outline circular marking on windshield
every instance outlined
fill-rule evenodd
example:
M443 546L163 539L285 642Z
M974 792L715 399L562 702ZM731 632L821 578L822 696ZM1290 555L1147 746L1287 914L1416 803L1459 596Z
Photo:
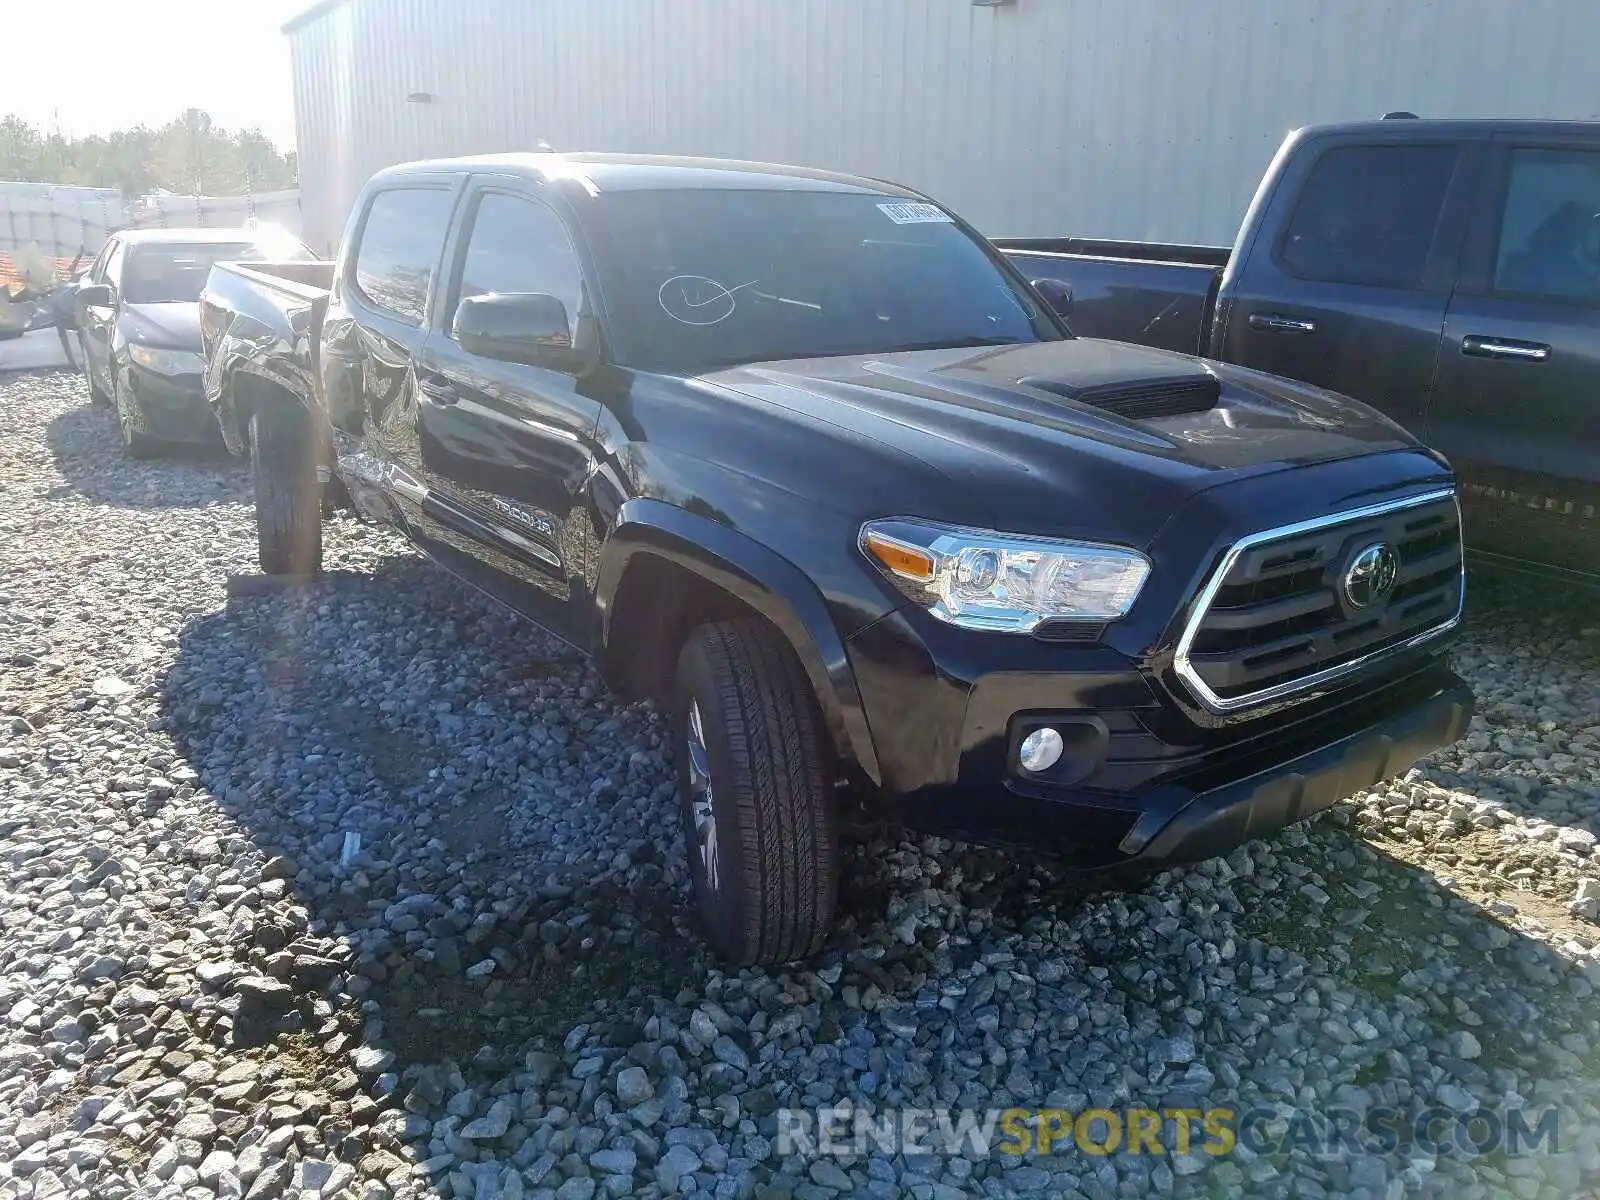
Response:
M729 288L714 279L698 275L684 274L665 279L658 290L658 304L667 315L680 323L693 326L710 326L722 322L733 314L737 306L735 293L754 284L755 280Z

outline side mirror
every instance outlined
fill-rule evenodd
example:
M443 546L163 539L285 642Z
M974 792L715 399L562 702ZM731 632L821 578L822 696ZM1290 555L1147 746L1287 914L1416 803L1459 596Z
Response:
M86 307L109 307L113 302L113 295L111 287L106 284L83 284L76 289L77 302Z
M462 299L457 308L452 327L455 338L465 351L488 359L528 364L577 375L590 366L588 353L573 344L570 321L563 302L551 295L534 293L490 293Z
M1054 278L1039 278L1031 281L1031 285L1052 310L1064 321L1070 321L1074 305L1074 295L1070 283Z

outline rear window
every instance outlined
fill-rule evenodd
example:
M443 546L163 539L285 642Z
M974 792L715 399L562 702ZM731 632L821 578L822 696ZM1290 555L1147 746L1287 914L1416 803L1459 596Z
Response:
M448 230L452 200L451 191L442 187L400 188L381 191L372 198L362 232L355 263L355 285L373 305L410 324L419 326L423 321L430 287Z
M1280 251L1283 264L1294 276L1313 280L1405 288L1420 288L1456 162L1457 149L1450 146L1393 145L1337 148L1322 155L1307 178Z

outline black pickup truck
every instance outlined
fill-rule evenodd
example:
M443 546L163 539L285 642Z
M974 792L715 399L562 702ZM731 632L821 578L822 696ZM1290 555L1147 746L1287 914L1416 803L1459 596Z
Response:
M701 922L716 949L737 962L788 960L818 947L836 904L839 798L866 793L914 825L974 839L1052 849L1086 868L1159 865L1223 852L1395 773L1462 734L1473 700L1444 657L1464 599L1455 480L1441 459L1376 411L1312 387L1164 351L1072 337L1036 290L988 243L927 198L880 183L790 168L713 161L543 154L435 161L383 171L357 200L337 263L215 266L200 305L209 394L230 449L253 458L262 568L307 577L319 569L321 491L336 475L360 516L396 525L439 563L596 658L616 693L664 700L678 750L681 813Z
M1025 274L1058 278L1075 294L1072 324L1078 333L1185 351L1313 383L1364 400L1445 454L1461 477L1467 545L1490 560L1600 583L1600 123L1396 119L1305 129L1288 136L1256 193L1232 249L1063 239L1000 240Z

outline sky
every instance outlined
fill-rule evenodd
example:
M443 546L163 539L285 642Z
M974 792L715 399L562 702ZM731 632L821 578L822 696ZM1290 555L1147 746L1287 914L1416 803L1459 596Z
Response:
M257 127L284 150L294 146L293 106L287 37L280 32L283 22L311 6L312 0L0 0L0 44L5 48L0 71L0 116L14 113L36 125L79 137L139 125L160 126L191 106L204 109L224 128Z

